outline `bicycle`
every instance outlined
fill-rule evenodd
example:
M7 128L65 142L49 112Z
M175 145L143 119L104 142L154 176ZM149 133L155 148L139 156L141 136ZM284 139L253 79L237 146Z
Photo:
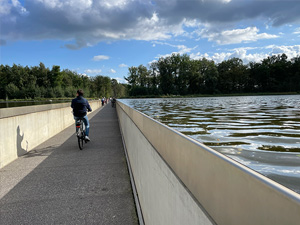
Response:
M87 141L85 139L85 126L83 120L83 118L81 118L77 120L76 123L77 136L79 148L81 150L83 150L83 146L84 142L87 143Z
M116 99L114 97L111 102L112 109L113 108L117 107L116 106Z

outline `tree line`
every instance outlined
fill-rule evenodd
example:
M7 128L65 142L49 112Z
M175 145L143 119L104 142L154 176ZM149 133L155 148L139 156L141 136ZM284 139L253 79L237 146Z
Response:
M129 67L128 76L124 78L128 81L128 91L130 96L149 95L186 95L209 94L255 93L274 92L300 92L300 56L288 60L288 58L285 54L269 56L260 62L251 62L245 65L241 59L237 58L228 59L218 64L211 60L205 58L194 60L187 55L173 54L170 56L160 58L158 61L151 63L149 69L143 65L136 67Z
M120 84L114 79L100 75L93 77L89 77L67 69L61 70L59 66L55 65L50 69L45 67L44 63L40 63L39 66L30 67L13 64L12 66L4 65L0 65L0 99L26 99L49 98L65 98L74 97L77 89L83 89L85 97L91 98L112 97L110 96L121 97L126 96L126 85Z

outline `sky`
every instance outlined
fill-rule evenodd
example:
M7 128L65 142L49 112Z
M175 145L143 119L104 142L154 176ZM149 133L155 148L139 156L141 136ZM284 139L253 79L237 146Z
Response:
M127 76L129 67L143 65L149 67L150 63L174 53L187 54L193 59L200 59L204 57L217 63L236 57L242 59L245 64L252 62L258 62L269 56L285 53L289 59L300 55L300 0L133 0L0 0L0 64L6 65L37 66L41 62L51 69L54 64L60 66L61 70L67 69L91 76L101 75L110 77L124 83Z

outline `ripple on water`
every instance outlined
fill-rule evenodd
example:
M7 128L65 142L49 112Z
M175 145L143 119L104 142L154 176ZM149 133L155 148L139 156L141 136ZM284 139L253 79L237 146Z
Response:
M300 191L300 96L296 95L292 96L261 96L239 97L215 97L180 99L155 99L121 100L126 104L142 112L188 136L202 143L248 167L282 184L299 193Z

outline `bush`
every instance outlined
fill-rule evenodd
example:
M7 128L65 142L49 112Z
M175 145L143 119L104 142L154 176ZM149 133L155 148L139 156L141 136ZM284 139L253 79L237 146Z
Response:
M54 90L54 94L56 98L63 97L64 97L64 93L62 88L60 87L55 87Z
M15 99L20 97L19 94L20 96L20 91L18 87L12 83L9 83L5 89L8 97L10 99Z
M47 88L46 91L46 96L44 97L49 98L54 98L55 96L54 92L52 88Z
M76 88L72 87L66 87L64 90L64 96L67 97L74 97L76 92Z

